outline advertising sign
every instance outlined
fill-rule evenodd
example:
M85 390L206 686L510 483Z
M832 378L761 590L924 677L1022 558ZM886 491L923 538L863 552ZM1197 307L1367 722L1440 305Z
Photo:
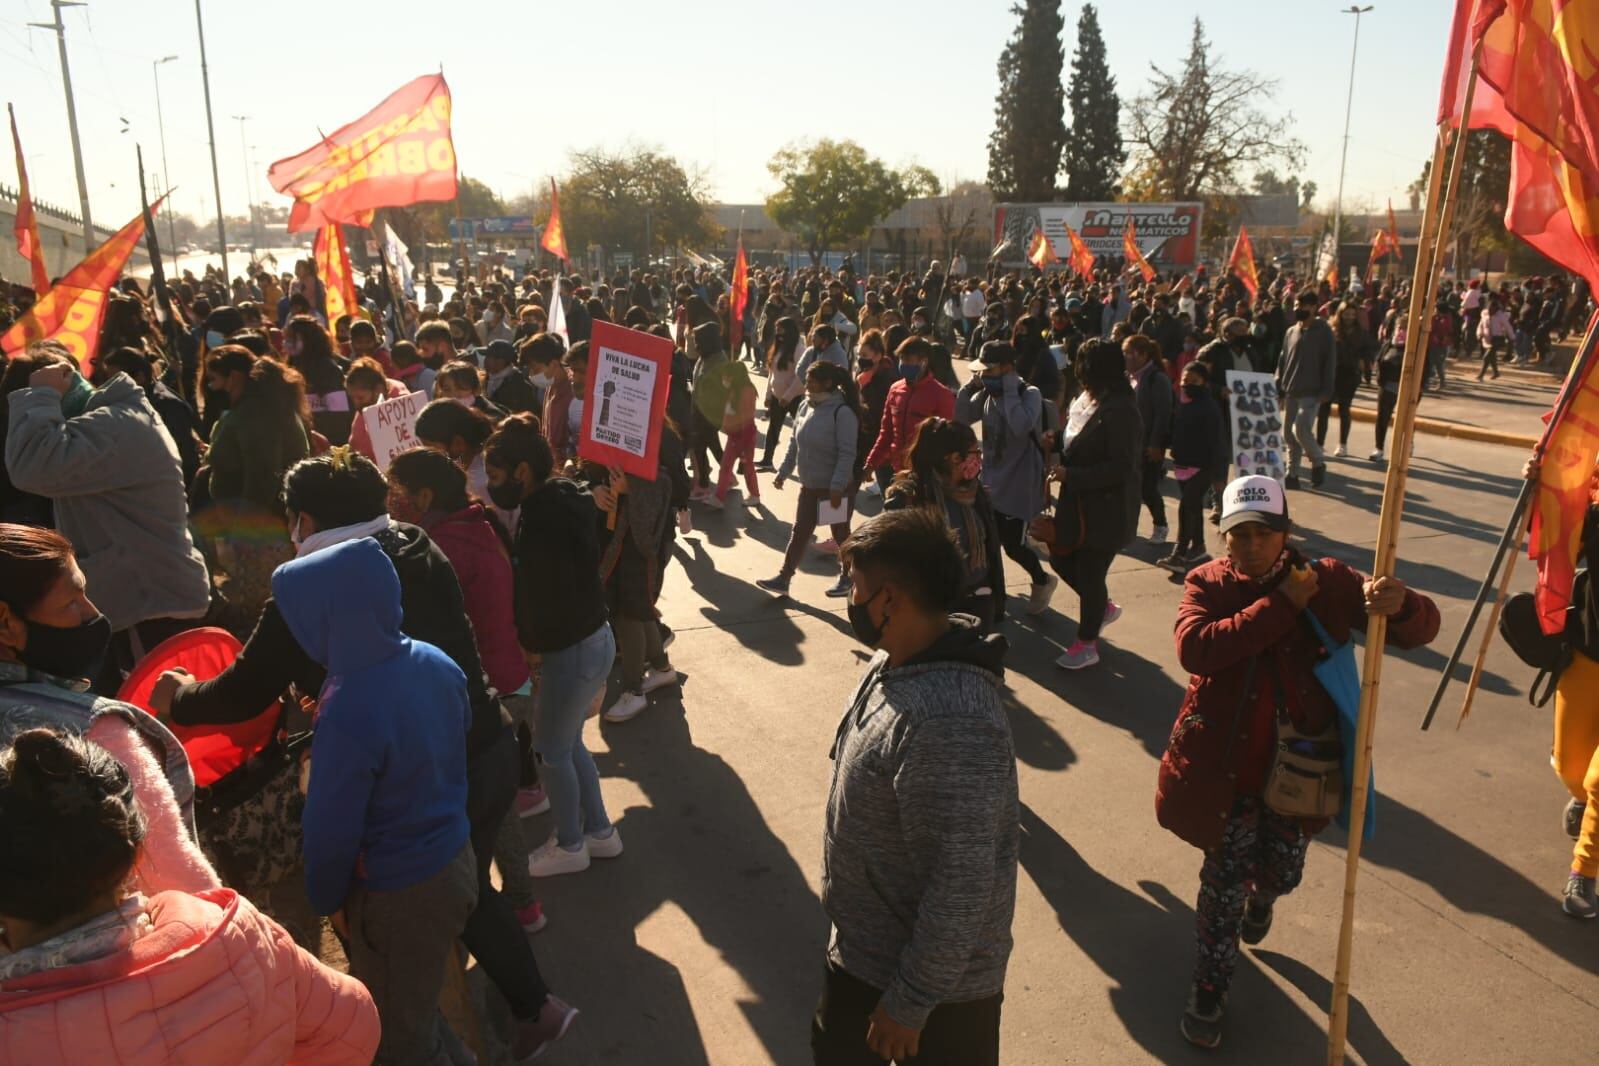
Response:
M1019 263L1035 230L1042 230L1062 263L1068 260L1072 250L1066 227L1076 231L1099 262L1120 262L1124 256L1124 239L1129 218L1133 221L1140 250L1151 265L1162 271L1192 271L1199 262L1202 207L1199 203L1031 203L995 205L994 240L996 247L1009 239L1015 249L1002 258Z

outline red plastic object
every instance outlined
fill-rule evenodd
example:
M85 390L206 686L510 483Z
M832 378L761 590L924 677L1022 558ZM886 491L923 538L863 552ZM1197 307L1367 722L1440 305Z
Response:
M135 667L118 692L117 698L153 714L149 699L158 678L165 670L186 669L197 680L212 680L234 661L243 645L227 630L208 627L182 632L154 647ZM274 702L255 717L233 725L188 727L171 723L170 727L188 753L197 786L206 787L230 772L270 742L277 720L278 702Z

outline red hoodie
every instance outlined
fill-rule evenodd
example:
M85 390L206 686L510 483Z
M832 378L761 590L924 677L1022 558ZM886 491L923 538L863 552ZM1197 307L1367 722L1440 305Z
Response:
M482 663L492 685L503 694L515 693L528 681L529 671L517 639L512 592L513 580L510 559L483 504L474 502L464 509L450 514L430 510L419 523L451 562L462 589L466 611L474 630Z

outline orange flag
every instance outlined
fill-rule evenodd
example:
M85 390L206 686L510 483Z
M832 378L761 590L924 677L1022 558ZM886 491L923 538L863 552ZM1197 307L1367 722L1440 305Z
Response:
M1466 128L1494 128L1512 140L1505 227L1551 259L1599 286L1599 95L1593 92L1594 56L1599 54L1599 20L1592 5L1559 0L1457 0L1437 120ZM1593 323L1579 359L1575 360L1540 445L1543 461L1534 501L1529 553L1538 565L1536 599L1541 625L1547 634L1560 632L1570 599L1599 441L1599 359L1593 358ZM1471 113L1463 114L1473 54L1479 56Z
M379 106L299 154L274 162L267 177L275 190L295 198L288 225L289 232L301 232L334 222L364 223L375 208L454 199L457 194L456 160L451 137L451 97L442 73L417 78L389 96Z
M1401 248L1396 221L1390 198L1387 205L1388 227L1386 238L1387 249L1397 258L1402 258Z
M749 289L749 274L745 251L741 235L738 240L731 285L729 335L729 353L736 356L742 339L743 318L748 305Z
M1147 283L1156 277L1156 272L1141 251L1137 239L1135 225L1133 219L1129 215L1124 233L1123 244L1124 256L1130 265L1136 265Z
M1241 227L1228 261L1228 271L1235 274L1248 292L1252 301L1257 298L1258 288L1258 276L1252 247L1245 228ZM1333 274L1336 276L1336 266Z
M1027 258L1038 269L1042 271L1049 265L1060 261L1051 241L1047 237L1041 228L1036 228L1029 242Z
M1095 256L1077 232L1068 225L1065 228L1071 247L1068 261L1071 268L1079 275L1086 280L1092 280L1092 274L1096 260Z
M64 276L0 337L0 351L13 354L37 340L52 339L64 344L76 360L84 377L90 376L97 353L101 325L109 292L144 233L146 215L142 212ZM159 201L151 207L151 215L161 206Z
M541 247L565 263L568 258L568 254L560 212L557 190L555 180L551 178L551 212L540 241Z
M37 298L45 295L50 286L36 219L34 213L25 163L13 107L8 103L18 174L18 199L14 223L14 231L19 255L30 261L33 288Z
M359 315L362 307L356 293L346 245L343 238L341 223L332 223L318 229L313 244L313 255L318 274L325 284L327 319L330 325L336 324L339 317L346 314Z

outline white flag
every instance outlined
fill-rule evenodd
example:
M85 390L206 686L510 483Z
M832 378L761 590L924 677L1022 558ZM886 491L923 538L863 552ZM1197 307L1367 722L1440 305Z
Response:
M385 242L385 251L390 263L391 269L395 271L402 290L408 298L414 298L416 294L414 278L414 268L406 247L386 222L384 226Z
M547 318L547 332L559 334L570 347L570 339L568 335L564 306L561 296L560 289L562 278L558 275L552 286L551 304Z

